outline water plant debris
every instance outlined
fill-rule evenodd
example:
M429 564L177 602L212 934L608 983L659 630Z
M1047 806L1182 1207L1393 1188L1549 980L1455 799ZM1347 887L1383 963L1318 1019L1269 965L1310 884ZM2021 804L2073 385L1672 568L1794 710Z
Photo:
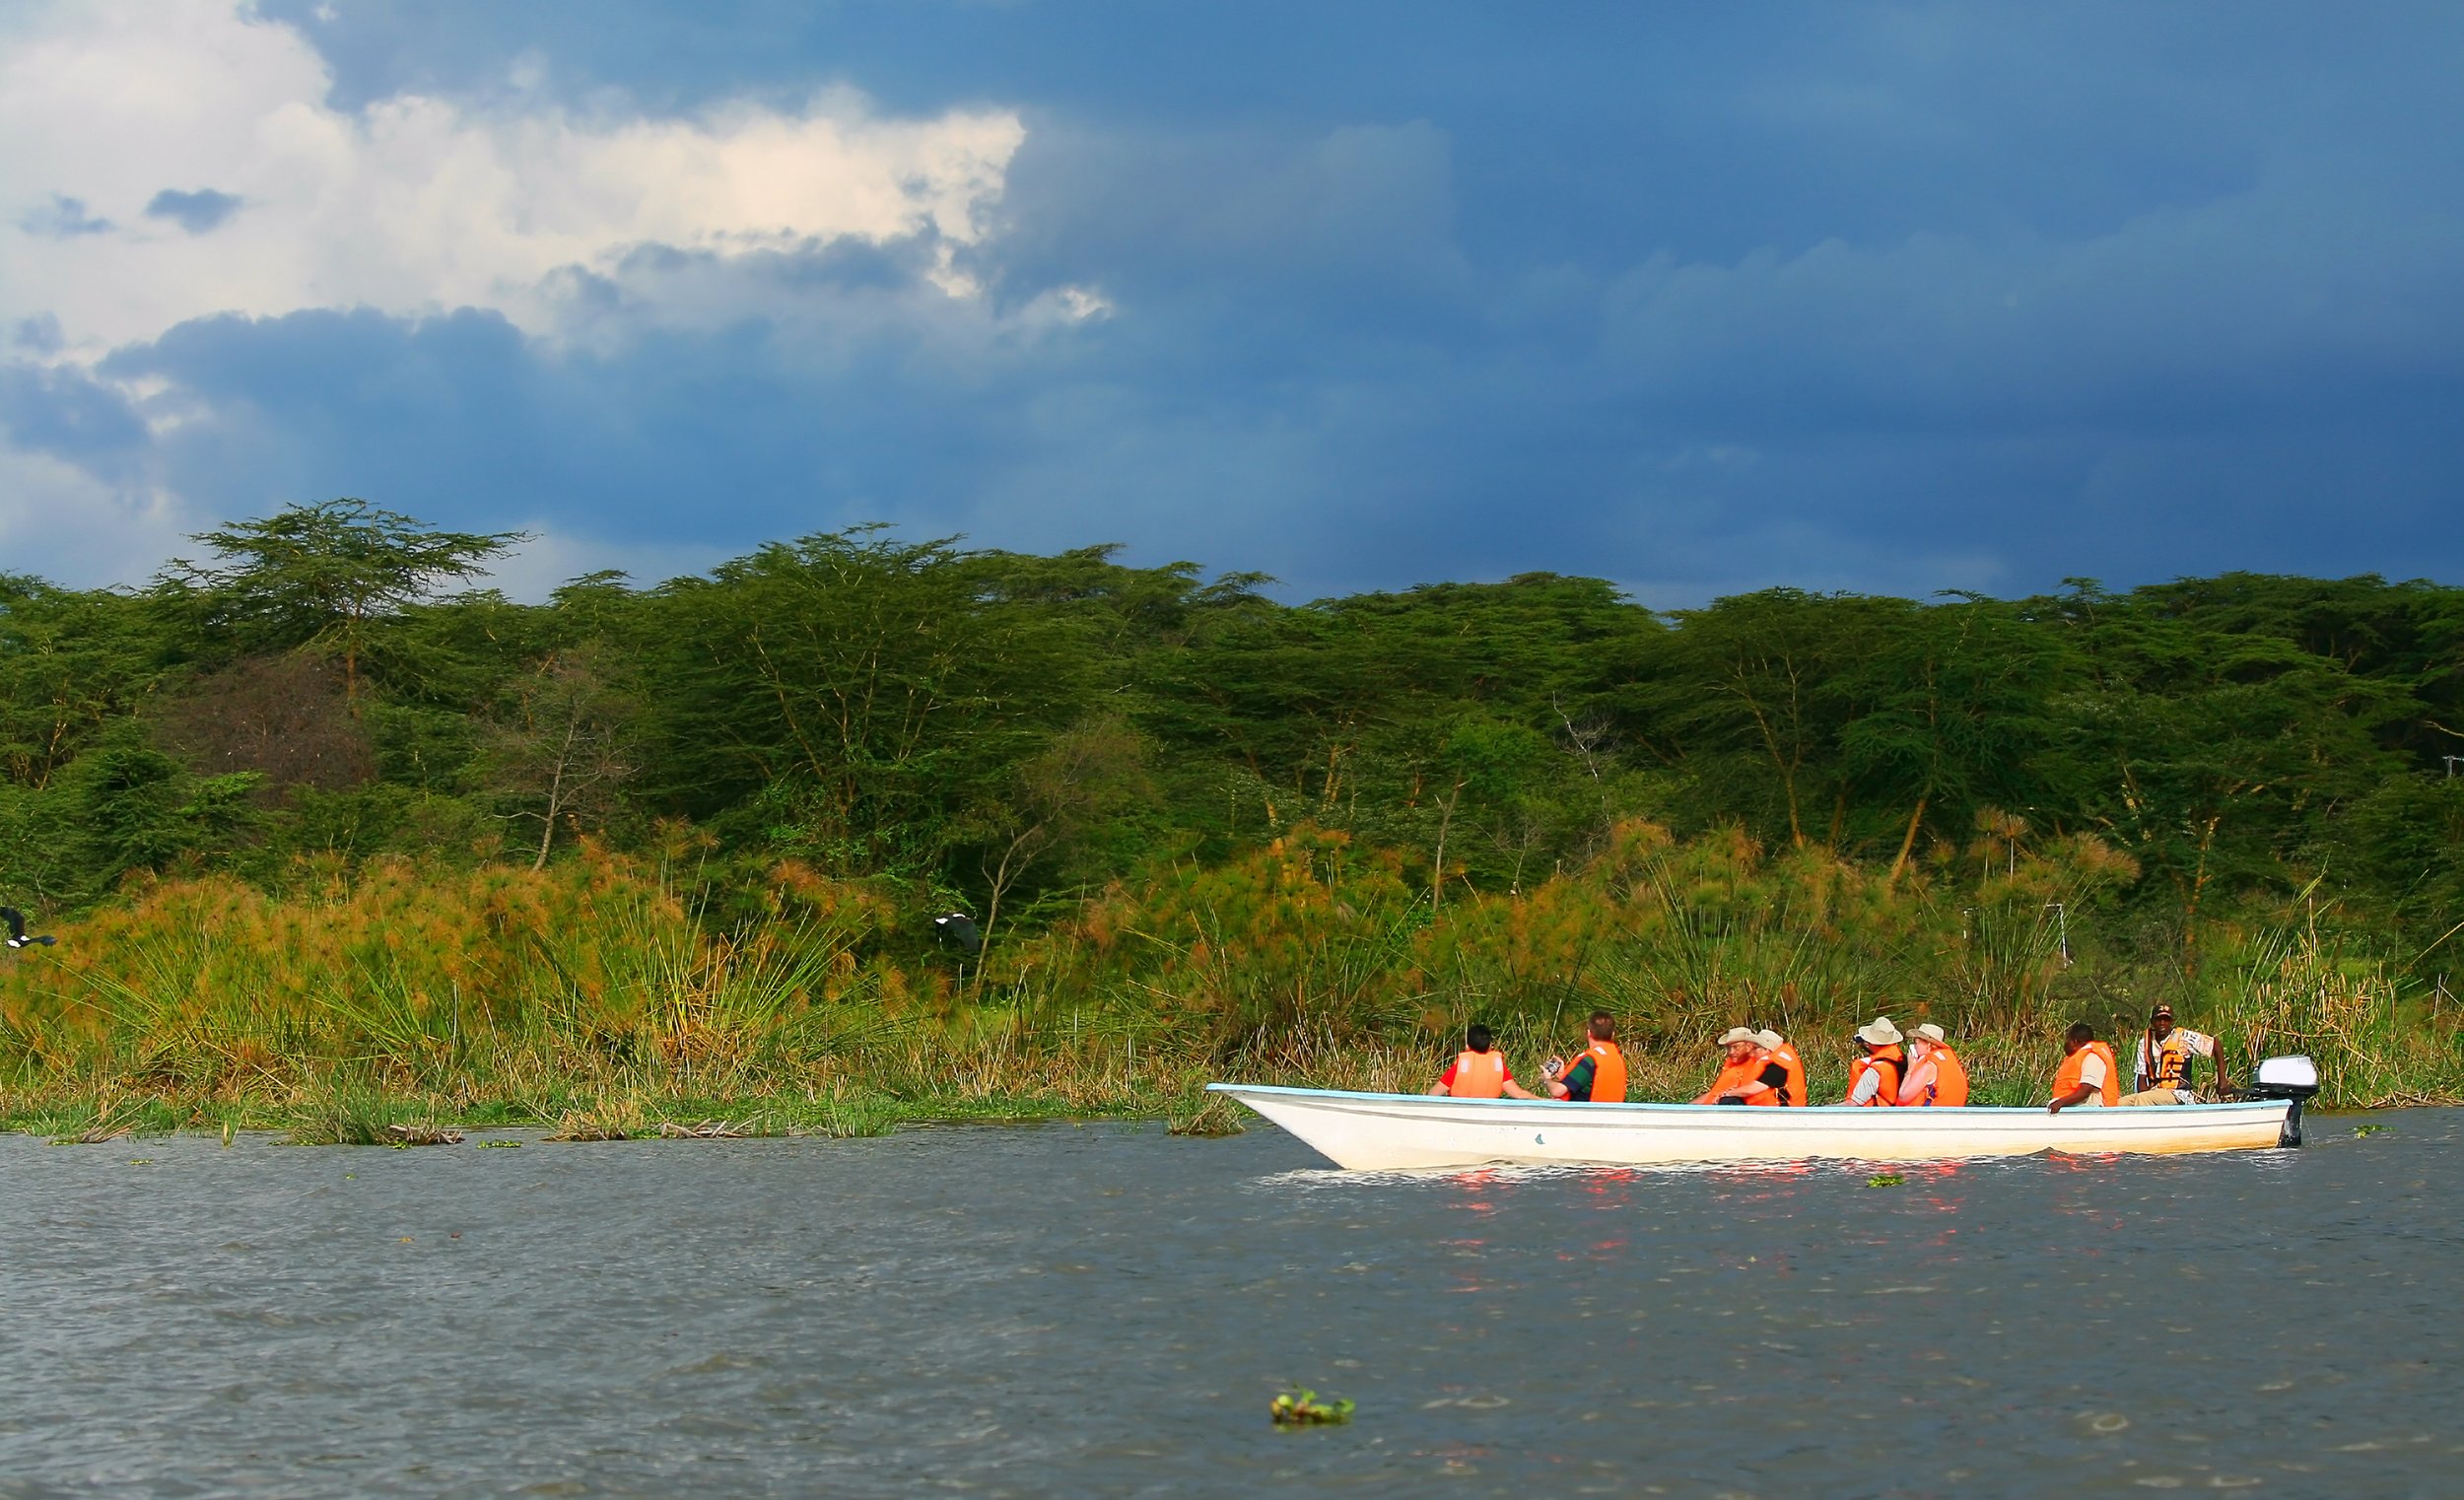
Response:
M1904 1175L1893 1173L1876 1175L1869 1178L1866 1185L1870 1188L1884 1188L1901 1186L1904 1182Z
M2377 1133L2385 1129L2384 1125L2376 1124L2365 1124L2358 1125L2354 1128L2354 1133L2357 1137L2369 1135Z
M426 1124L398 1123L386 1125L383 1133L386 1144L404 1148L427 1145L458 1144L464 1139L460 1131Z
M1274 1424L1280 1426L1311 1426L1339 1424L1349 1421L1356 1404L1349 1399L1321 1400L1317 1393L1307 1388L1294 1388L1277 1396L1270 1404L1270 1415Z

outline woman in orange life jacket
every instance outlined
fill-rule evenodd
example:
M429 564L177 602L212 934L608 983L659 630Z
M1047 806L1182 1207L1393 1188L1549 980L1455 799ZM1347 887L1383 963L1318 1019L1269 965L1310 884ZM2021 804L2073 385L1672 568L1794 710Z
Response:
M1774 1058L1763 1043L1761 1035L1739 1026L1719 1038L1724 1051L1724 1067L1709 1089L1693 1102L1700 1104L1738 1104L1753 1106L1774 1106L1787 1103L1789 1076L1786 1066Z
M2050 1114L2081 1105L2110 1107L2117 1104L2119 1097L2118 1068L2110 1047L2096 1039L2092 1025L2082 1021L2071 1026L2065 1037L2065 1057L2056 1074L2048 1110Z
M1843 1103L1854 1106L1884 1107L1898 1103L1900 1079L1905 1066L1904 1039L1887 1017L1880 1017L1854 1034L1864 1053L1851 1063L1849 1092Z
M1474 1023L1467 1028L1465 1049L1428 1092L1432 1095L1462 1098L1495 1098L1506 1096L1532 1101L1540 1098L1520 1086L1512 1077L1501 1053L1494 1051L1494 1034L1484 1024Z
M1746 1101L1749 1105L1768 1105L1801 1107L1810 1104L1804 1062L1793 1047L1777 1030L1765 1029L1757 1034L1757 1042L1770 1060L1782 1068L1786 1079L1777 1098L1764 1094L1748 1094Z
M1623 1103L1626 1090L1626 1063L1614 1041L1614 1019L1606 1011L1594 1011L1588 1021L1588 1047L1567 1065L1563 1059L1552 1058L1543 1064L1544 1086L1551 1098L1571 1102Z
M1915 1028L1909 1040L1910 1061L1899 1091L1898 1104L1904 1107L1959 1107L1968 1103L1968 1083L1963 1064L1947 1043L1945 1031L1938 1025L1928 1023Z

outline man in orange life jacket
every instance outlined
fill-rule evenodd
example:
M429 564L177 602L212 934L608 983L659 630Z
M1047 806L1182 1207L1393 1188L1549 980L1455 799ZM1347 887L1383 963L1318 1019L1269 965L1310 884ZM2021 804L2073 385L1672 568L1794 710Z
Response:
M1805 1066L1798 1053L1782 1034L1773 1029L1765 1029L1757 1034L1757 1041L1771 1062L1779 1064L1786 1078L1782 1097L1768 1102L1782 1106L1801 1107L1811 1104L1807 1089ZM1765 1102L1758 1095L1748 1095L1748 1104Z
M1724 1051L1723 1067L1709 1089L1695 1099L1696 1104L1779 1105L1786 1102L1788 1078L1787 1067L1773 1059L1756 1032L1737 1026L1718 1039Z
M2146 1033L2139 1039L2134 1060L2132 1091L2118 1101L2123 1106L2193 1104L2197 1098L2191 1074L2192 1058L2207 1057L2214 1067L2219 1098L2230 1087L2224 1073L2224 1058L2214 1037L2176 1026L2169 1003L2155 1006Z
M1958 1107L1967 1104L1969 1088L1963 1064L1947 1043L1947 1035L1939 1025L1928 1023L1915 1027L1908 1041L1910 1058L1897 1101L1902 1107Z
M1852 1061L1849 1092L1843 1103L1853 1106L1878 1107L1895 1106L1898 1102L1900 1079L1905 1067L1904 1039L1887 1017L1880 1017L1854 1034L1864 1054Z
M1551 1098L1571 1102L1623 1103L1626 1089L1626 1063L1614 1041L1614 1020L1607 1011L1594 1011L1588 1021L1589 1046L1569 1066L1562 1059L1552 1058L1543 1064L1544 1086Z
M1534 1101L1540 1098L1515 1082L1500 1053L1495 1052L1493 1032L1483 1024L1473 1023L1467 1029L1465 1049L1428 1092L1432 1095L1465 1098L1497 1098L1502 1096Z
M2112 1107L2119 1099L2118 1069L2110 1047L2095 1038L2093 1027L2083 1021L2070 1027L2065 1038L2065 1059L2058 1070L2048 1105L2049 1114L2080 1106Z

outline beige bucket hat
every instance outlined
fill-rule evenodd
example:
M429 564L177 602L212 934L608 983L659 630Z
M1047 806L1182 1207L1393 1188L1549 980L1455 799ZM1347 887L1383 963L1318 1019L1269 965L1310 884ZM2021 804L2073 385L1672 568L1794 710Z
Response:
M1765 1050L1775 1050L1783 1045L1785 1040L1780 1032L1770 1029L1764 1029L1755 1034L1756 1043Z
M1731 1028L1718 1039L1718 1045L1724 1047L1737 1042L1757 1042L1757 1033L1741 1026Z
M1932 1023L1926 1023L1913 1028L1913 1036L1938 1045L1947 1045L1947 1034L1940 1025Z
M1881 1047L1901 1044L1905 1039L1887 1017L1878 1017L1875 1021L1855 1032L1857 1039L1871 1046Z

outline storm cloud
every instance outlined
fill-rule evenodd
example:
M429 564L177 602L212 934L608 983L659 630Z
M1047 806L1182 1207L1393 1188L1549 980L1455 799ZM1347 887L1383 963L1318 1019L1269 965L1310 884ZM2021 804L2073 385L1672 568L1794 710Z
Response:
M377 252L383 275L306 255L286 278L196 270L147 326L72 261L0 313L60 328L58 343L0 381L8 441L96 484L156 495L198 523L343 493L458 525L520 525L681 569L768 538L878 518L1010 548L1126 541L1133 558L1271 571L1297 595L1542 569L1606 576L1665 605L1755 586L2027 592L2082 574L2120 583L2229 568L2464 578L2451 412L2464 394L2464 108L2449 86L2464 22L2441 11L2108 7L2041 17L1917 6L1503 18L1478 7L1265 7L1233 15L1092 4L984 8L667 7L627 1L591 8L283 7L242 23L270 83L361 155L318 202L417 205L470 177L449 163L623 162L606 192L662 171L749 170L772 141L845 176L745 177L723 202L658 177L632 199L569 195L561 228L527 217L520 194L443 210L471 233ZM129 253L191 254L285 213L346 253L347 220L241 189L248 210ZM98 224L149 202L67 178L41 187Z

